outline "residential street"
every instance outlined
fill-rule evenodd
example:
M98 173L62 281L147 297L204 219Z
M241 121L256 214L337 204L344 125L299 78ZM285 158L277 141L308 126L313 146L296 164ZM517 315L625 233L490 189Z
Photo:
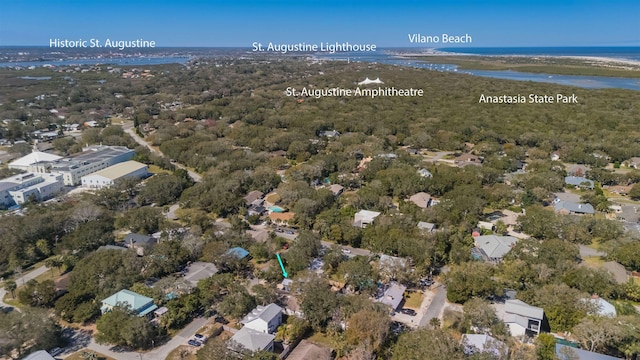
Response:
M119 360L145 360L143 359L153 360L157 359L162 360L166 358L170 352L179 346L186 343L196 332L206 324L209 319L205 318L197 318L183 329L167 343L152 350L146 353L130 352L118 352L112 350L112 346L99 344L92 338L87 348Z
M44 265L26 274L19 278L15 279L17 286L20 287L30 280L36 278L50 269L45 266ZM4 287L0 287L0 306L6 307L10 307L12 306L2 302L2 300L6 294ZM16 308L16 310L20 310Z
M134 131L132 122L127 122L129 123L123 124L123 130L128 134L139 144L146 147L153 153L159 156L165 157L166 156L154 148L142 138ZM192 179L196 182L202 182L202 176L194 171L190 170L185 166L179 163L173 162L173 165L179 168L186 170Z

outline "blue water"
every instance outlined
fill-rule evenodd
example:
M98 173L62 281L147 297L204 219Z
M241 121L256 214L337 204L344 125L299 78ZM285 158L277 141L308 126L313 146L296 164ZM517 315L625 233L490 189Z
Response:
M453 53L496 56L497 55L534 56L575 56L598 57L613 58L640 61L640 47L516 47L512 48L497 47L493 48L440 48L435 50Z
M522 81L544 82L590 89L616 88L640 91L640 78L627 78L592 76L584 76L544 74L510 71L460 70L457 65L447 64L435 64L424 61L403 58L395 54L409 51L406 49L389 50L372 53L351 53L317 54L317 58L336 60L362 62L370 62L401 66L415 67L444 72L456 72L484 77ZM614 58L640 61L640 47L619 48L615 47L606 48L475 48L437 49L441 51L448 51L462 53L482 55L573 56L580 56ZM415 50L408 50L415 54Z

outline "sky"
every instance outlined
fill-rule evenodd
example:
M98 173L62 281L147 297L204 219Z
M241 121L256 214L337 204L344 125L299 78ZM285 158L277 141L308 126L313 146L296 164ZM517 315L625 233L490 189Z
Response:
M144 39L156 41L156 47L250 47L253 42L293 43L348 42L355 44L375 44L379 47L408 47L417 45L409 43L408 34L419 33L423 35L470 35L474 42L461 46L474 47L596 46L640 46L640 0L555 0L524 1L516 0L441 0L436 2L425 0L370 1L304 0L291 1L271 0L252 1L244 0L187 0L177 1L155 0L2 0L0 4L0 46L49 46L49 38L75 40L101 39L124 40ZM420 43L419 47L450 47L440 44L429 46Z

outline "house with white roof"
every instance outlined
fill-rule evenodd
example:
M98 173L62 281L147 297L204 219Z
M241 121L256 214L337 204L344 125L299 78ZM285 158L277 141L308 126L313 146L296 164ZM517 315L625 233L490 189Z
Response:
M374 219L380 215L381 214L380 212L365 210L360 210L359 212L355 214L354 219L353 226L364 228L368 225L372 223L373 223Z
M489 335L483 334L463 334L462 338L463 352L467 355L479 354L484 353L489 354L498 358L506 358L509 350L508 346L503 342Z
M264 333L271 334L276 332L277 328L282 322L282 307L272 303L264 307L259 305L243 318L240 322L247 328Z
M585 299L595 306L595 310L594 314L599 316L606 317L617 317L617 312L614 305L604 299L595 294L589 299Z

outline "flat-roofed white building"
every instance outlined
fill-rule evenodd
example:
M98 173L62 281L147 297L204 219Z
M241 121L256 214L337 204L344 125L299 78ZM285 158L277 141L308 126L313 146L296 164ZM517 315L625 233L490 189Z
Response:
M0 180L0 204L4 207L10 207L16 205L20 205L27 201L30 197L37 201L47 200L63 189L63 183L62 176L58 174L45 174L23 173L24 174L15 175L11 177Z
M116 181L120 179L131 178L142 178L148 176L148 166L145 164L130 160L125 162L114 165L107 168L88 175L86 175L81 178L82 186L88 188L99 189L111 186Z

